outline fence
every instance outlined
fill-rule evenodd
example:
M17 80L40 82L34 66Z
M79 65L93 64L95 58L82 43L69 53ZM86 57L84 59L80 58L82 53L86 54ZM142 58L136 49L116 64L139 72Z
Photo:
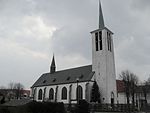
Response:
M98 112L104 112L102 111L106 112L104 111L115 112L119 112L134 111L150 111L150 104L148 104L142 107L138 108L137 106L133 106L132 104L129 105L129 109L127 104L113 104L115 105L109 104L102 104L94 103L90 103L89 106L89 111L93 112L91 111Z

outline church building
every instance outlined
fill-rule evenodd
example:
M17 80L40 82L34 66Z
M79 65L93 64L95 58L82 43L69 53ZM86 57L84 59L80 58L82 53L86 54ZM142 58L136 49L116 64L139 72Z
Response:
M84 99L89 102L90 102L91 98L91 94L92 88L94 81L96 81L98 85L100 93L101 102L104 103L115 103L117 102L116 79L115 66L114 55L113 36L113 32L106 27L104 23L103 15L101 5L99 2L99 28L95 30L91 31L92 49L91 47L92 53L92 64L74 68L64 70L56 71L56 67L55 60L54 56L53 56L50 68L50 72L42 74L40 78L32 85L31 90L32 88L32 93L34 100L39 101L43 101L62 102L68 104L77 103L79 99Z

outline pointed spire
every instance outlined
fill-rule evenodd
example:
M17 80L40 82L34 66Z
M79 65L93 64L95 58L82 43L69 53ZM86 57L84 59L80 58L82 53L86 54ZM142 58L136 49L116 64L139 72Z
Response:
M99 29L102 28L104 28L105 25L104 24L103 14L102 11L101 4L100 0L99 1Z
M54 53L53 55L53 59L52 60L50 69L50 73L54 73L56 70L55 62Z

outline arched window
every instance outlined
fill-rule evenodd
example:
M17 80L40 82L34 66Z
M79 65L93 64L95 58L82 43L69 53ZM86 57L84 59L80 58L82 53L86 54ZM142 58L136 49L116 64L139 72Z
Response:
M79 100L83 99L83 90L81 86L78 86L76 90L76 94L77 98L76 96L77 100Z
M42 89L40 89L38 93L38 100L42 100L42 94L43 96L42 92Z
M37 88L33 89L33 98L35 101L36 97L36 89Z
M49 91L49 99L52 100L54 99L54 91L52 87Z
M67 99L67 89L68 88L64 87L62 89L62 98L63 100Z

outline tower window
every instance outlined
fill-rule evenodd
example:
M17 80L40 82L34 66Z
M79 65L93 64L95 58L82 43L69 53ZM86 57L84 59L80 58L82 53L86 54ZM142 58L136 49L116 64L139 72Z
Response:
M109 51L111 52L112 48L111 47L111 35L108 31L107 34L107 38L108 50Z
M96 51L98 51L98 33L95 33L95 39Z
M107 40L108 52L109 50L109 33L107 31Z
M95 39L96 51L101 50L103 49L102 40L102 31L98 32L96 32L95 35Z
M110 48L110 52L111 50L111 34L109 32L109 38Z
M100 50L102 50L102 31L100 31L99 34L99 42Z

